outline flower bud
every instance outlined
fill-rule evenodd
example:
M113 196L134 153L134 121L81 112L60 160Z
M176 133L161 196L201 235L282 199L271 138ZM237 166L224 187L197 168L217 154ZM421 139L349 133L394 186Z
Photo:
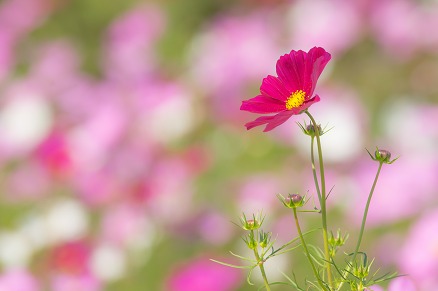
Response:
M395 159L391 161L391 153L387 150L376 148L376 150L374 154L374 156L367 150L368 153L373 160L378 162L381 163L391 164L397 160L398 158Z
M313 124L309 124L306 128L306 132L308 132L308 135L313 136L315 136L318 129L319 136L323 134L322 129L320 124L319 123L315 129L315 126Z
M262 248L266 248L269 245L271 237L271 233L270 232L266 233L262 231L259 234L259 244Z
M298 194L289 194L287 198L282 197L284 196L278 195L277 196L283 204L285 206L288 208L296 208L301 207L305 204L305 200L303 197Z
M375 155L377 157L385 161L389 161L391 157L391 153L390 152L386 150L380 149L381 150L376 150Z
M255 238L253 232L249 232L246 238L245 236L243 239L246 244L248 247L248 248L253 250L257 248L258 243Z
M241 227L245 230L255 230L261 227L262 223L263 223L264 217L260 212L257 216L253 214L253 219L247 219L245 215L246 214L242 214L241 219L240 217Z
M298 123L299 126L303 132L305 134L312 137L315 137L317 134L315 126L313 124L309 124L309 125L304 124L304 127L302 124ZM317 129L320 137L324 133L320 125L317 125Z

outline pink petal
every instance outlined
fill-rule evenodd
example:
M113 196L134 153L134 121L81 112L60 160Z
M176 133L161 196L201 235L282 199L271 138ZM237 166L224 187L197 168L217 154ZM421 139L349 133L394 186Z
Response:
M299 112L294 114L298 114L307 109L313 104L318 102L320 101L320 97L317 95L314 96L314 97L304 102L302 106L298 108L297 108Z
M269 113L276 113L285 110L285 103L272 98L260 95L257 96L248 100L243 101L240 110L248 111L254 113L260 113L264 114Z
M306 92L306 96L310 97L313 93L317 81L325 66L331 58L331 55L322 48L314 47L307 53L301 51L292 51L288 54L281 56L277 63L277 73L280 80L285 84L286 88L292 92L298 90L302 90Z
M326 65L330 60L331 59L331 55L321 48L313 48L308 52L309 58L309 63L308 61L309 67L312 63L313 64L311 68L308 69L312 71L311 72L310 78L307 82L307 86L309 86L307 89L309 93L309 95L312 95L316 85L318 79L324 69Z
M287 110L289 111L285 111L278 113L280 114L275 115L271 122L268 123L263 131L266 132L270 131L280 125L287 121L294 113L292 110Z
M264 130L264 132L270 131L271 130L280 125L286 121L294 114L296 114L291 110L285 110L273 116L266 116L260 117L253 121L246 124L245 125L248 131L249 130L259 125L267 124Z
M245 126L247 129L248 130L252 129L253 128L270 122L275 116L262 116L253 121L246 123Z
M304 83L303 82L305 66L305 61L306 53L300 50L301 51L291 51L290 54L286 54L280 57L280 58L277 62L276 69L279 79L284 83L286 87L290 92L294 92L303 88Z
M262 84L260 88L260 92L264 95L270 97L283 101L286 101L289 96L291 95L292 91L289 91L281 81L276 77L269 75L265 78L264 77Z

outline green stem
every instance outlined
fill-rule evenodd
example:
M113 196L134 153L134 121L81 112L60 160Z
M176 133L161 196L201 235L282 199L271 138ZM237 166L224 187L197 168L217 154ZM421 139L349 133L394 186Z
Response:
M256 246L253 251L259 267L264 281L265 286L267 291L269 291L271 290L268 282L264 267L264 262L260 257L259 252L258 254L258 249ZM254 236L254 233L252 229L251 231Z
M373 193L383 164L384 163L380 161L377 173L375 178L370 192L368 198L364 212L360 231L358 240L356 246L352 261L352 263L354 263L358 252L359 250L364 231L368 212Z
M316 188L317 193L320 204L320 206L322 202L320 201L322 200L321 193L317 176L315 164L314 155L314 136L312 136L311 139L311 158L312 170L314 181Z
M323 236L325 261L328 281L330 288L333 287L333 282L331 269L331 265L330 261L331 261L329 250L328 236L327 225L326 199L326 188L325 181L324 166L320 136L320 132L317 124L315 120L311 114L306 110L305 112L309 117L314 127L317 144L319 164L320 171L321 189L321 194L320 192L321 200L321 208L322 224Z
M317 271L312 258L308 249L301 230L297 214L297 212L296 208L293 208L294 217L296 224L297 229L301 242L302 245L304 249L306 256L308 259L310 263L314 274L319 284L323 290L328 290L325 286L320 277Z

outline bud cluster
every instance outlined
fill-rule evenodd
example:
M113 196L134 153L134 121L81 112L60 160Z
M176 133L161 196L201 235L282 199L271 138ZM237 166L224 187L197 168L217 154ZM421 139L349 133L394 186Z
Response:
M252 219L247 219L244 213L243 213L240 219L242 229L249 231L246 236L242 238L248 247L250 249L254 250L259 246L265 248L269 246L271 242L271 233L260 230L265 217L260 212L257 216L254 214L252 215Z
M346 242L349 236L348 234L342 235L340 230L339 228L335 236L332 231L328 239L328 241L330 248L330 253L331 257L334 257L339 247L343 246Z

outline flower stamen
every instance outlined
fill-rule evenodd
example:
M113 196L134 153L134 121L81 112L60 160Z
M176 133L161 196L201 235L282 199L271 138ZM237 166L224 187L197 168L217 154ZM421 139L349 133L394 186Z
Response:
M286 103L285 105L287 110L291 110L291 109L299 107L304 103L306 94L305 92L301 90L298 90L293 93L290 96L286 101Z

